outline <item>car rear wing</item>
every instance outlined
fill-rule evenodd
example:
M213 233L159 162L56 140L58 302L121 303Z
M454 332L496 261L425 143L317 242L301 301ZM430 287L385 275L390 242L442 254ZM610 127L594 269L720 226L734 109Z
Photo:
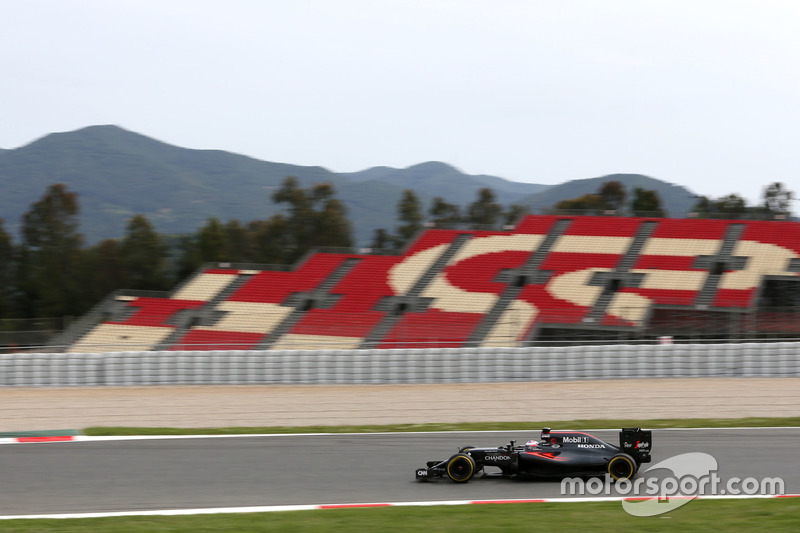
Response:
M639 428L623 428L620 432L620 450L630 455L639 463L647 463L652 461L650 454L652 449L652 431Z

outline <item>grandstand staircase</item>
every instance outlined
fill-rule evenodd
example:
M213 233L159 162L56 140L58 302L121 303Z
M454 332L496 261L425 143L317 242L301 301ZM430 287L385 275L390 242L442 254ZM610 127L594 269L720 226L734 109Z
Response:
M645 244L659 223L655 221L644 221L639 228L631 244L613 272L596 272L588 284L595 286L601 286L603 290L593 306L584 319L584 323L596 323L602 320L607 309L619 290L624 287L639 287L645 274L630 272L641 252Z
M493 328L512 302L527 285L534 284L545 285L553 273L538 269L556 242L568 228L572 220L568 219L560 219L554 224L544 240L537 249L531 252L523 266L518 269L505 270L498 275L495 281L508 284L505 289L492 308L473 331L465 343L465 347L479 347L488 334ZM512 343L517 339L511 339Z
M428 270L416 281L407 294L387 297L383 299L376 305L375 310L388 313L381 321L365 338L359 347L363 349L375 348L397 323L405 313L424 311L430 304L431 298L424 298L419 296L431 282L447 265L452 258L467 241L472 238L472 234L462 234L457 236L446 250L442 253Z
M695 262L694 268L708 270L708 275L695 301L695 307L702 309L712 306L723 275L726 271L745 269L747 257L732 256L733 250L745 228L744 224L731 223L728 227L722 245L715 256L699 256Z
M72 322L66 329L49 340L49 346L60 349L75 343L94 328L97 324L113 316L115 311L120 307L117 297L122 291L116 291L103 299L82 317Z
M200 309L192 309L179 311L168 323L176 326L175 331L165 338L163 343L167 348L177 344L194 326L214 326L227 312L216 309L217 305L225 300L246 283L256 271L251 271L246 274L240 274L230 283L220 291ZM180 287L172 292L177 293Z
M295 308L292 312L259 343L253 349L269 349L296 325L309 310L316 309L329 309L335 305L342 295L330 293L331 289L348 274L360 260L359 258L347 258L340 265L311 292L303 293L295 293L288 297L281 305Z

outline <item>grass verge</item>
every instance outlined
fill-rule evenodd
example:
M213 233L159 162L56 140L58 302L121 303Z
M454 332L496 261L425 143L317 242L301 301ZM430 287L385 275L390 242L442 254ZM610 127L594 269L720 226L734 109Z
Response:
M624 427L644 427L650 429L673 428L778 427L800 426L800 417L786 417L782 418L707 418L639 420L635 419L602 419L559 421L449 423L407 424L378 425L275 427L244 427L198 428L142 427L87 427L82 433L93 436L150 435L185 435L256 434L316 433L358 433L403 432L466 431L507 431L539 429L543 427L551 427L555 429L597 429L601 428L618 429Z
M0 525L4 532L118 532L224 532L228 531L281 532L307 531L322 532L348 532L359 531L382 532L432 532L457 531L461 533L491 531L518 532L528 533L537 529L599 532L636 531L659 532L665 531L720 532L756 531L797 532L800 500L793 498L766 500L698 500L662 515L644 518L627 515L618 502L578 503L543 503L533 504L374 508L239 514L202 515L171 517L122 517L108 518L1 521Z

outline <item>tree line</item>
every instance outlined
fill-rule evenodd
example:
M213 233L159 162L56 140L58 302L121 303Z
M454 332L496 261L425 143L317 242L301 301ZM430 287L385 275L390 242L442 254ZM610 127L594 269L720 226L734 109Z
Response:
M412 240L414 236L426 227L459 227L493 229L511 225L528 212L526 207L516 204L505 207L498 203L494 192L489 188L483 188L477 191L476 199L462 210L461 206L449 203L441 197L434 197L427 211L427 217L421 201L413 190L404 190L397 206L397 225L393 233L385 228L375 229L370 249L377 250L399 251Z
M159 234L144 215L135 215L128 222L123 237L87 246L79 229L79 197L62 184L51 185L44 194L22 217L20 243L15 243L0 218L0 319L81 316L116 289L167 291L206 263L219 262L291 265L313 249L322 247L353 248L352 228L343 203L337 199L332 184L324 183L302 188L295 177L287 177L271 199L285 209L267 219L244 222L234 219L224 222L212 217L193 234L176 236ZM463 207L436 196L426 210L414 190L404 190L396 208L395 227L376 229L370 246L374 251L398 252L426 227L458 227L497 229L514 224L528 212L520 205L501 206L490 188L478 190L475 201ZM620 182L607 182L595 193L560 202L554 207L558 210L580 210L586 214L618 213L651 216L666 216L655 191L635 190L631 201L626 203L627 193ZM751 212L790 215L789 206L794 194L778 182L766 188L763 206L750 207L734 194L715 199L699 197L695 209L697 216L737 216ZM13 328L7 320L0 327Z
M285 211L268 219L246 222L235 220L224 222L211 218L193 234L176 236L158 234L145 215L135 215L128 221L123 238L105 240L88 247L79 229L79 196L61 184L51 185L41 199L33 204L22 218L20 243L15 243L0 218L0 319L79 316L117 289L165 291L170 289L206 262L225 261L229 262L291 264L312 248L323 246L351 246L351 228L342 203L337 199L331 184L318 184L306 189L301 188L295 178L287 178L280 189L274 192L272 200L288 207ZM7 329L15 326L5 323Z
M636 187L630 200L623 184L617 181L610 181L602 184L597 192L586 194L576 198L563 200L554 205L556 211L593 215L611 214L650 217L664 217L669 215L662 205L657 191ZM791 217L791 203L796 196L780 182L773 182L763 190L762 203L750 206L744 198L736 194L729 194L716 198L704 196L695 196L696 201L688 216L703 218L729 218L778 219Z
M623 184L618 181L610 181L602 184L596 193L589 193L576 198L563 200L557 203L555 207L557 211L577 212L581 214L603 214L610 212L620 215L626 214L626 202L628 195ZM627 205L629 213L635 216L652 217L667 217L667 212L662 206L660 198L657 191L636 187L633 193L633 197Z

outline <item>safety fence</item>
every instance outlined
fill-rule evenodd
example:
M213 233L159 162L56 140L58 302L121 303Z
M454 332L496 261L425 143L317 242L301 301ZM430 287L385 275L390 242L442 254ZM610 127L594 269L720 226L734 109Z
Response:
M232 384L395 384L497 382L648 378L739 377L800 377L800 342L780 343L621 345L512 348L412 349L397 350L199 351L125 352L96 354L64 353L20 353L0 355L0 386L112 386Z

